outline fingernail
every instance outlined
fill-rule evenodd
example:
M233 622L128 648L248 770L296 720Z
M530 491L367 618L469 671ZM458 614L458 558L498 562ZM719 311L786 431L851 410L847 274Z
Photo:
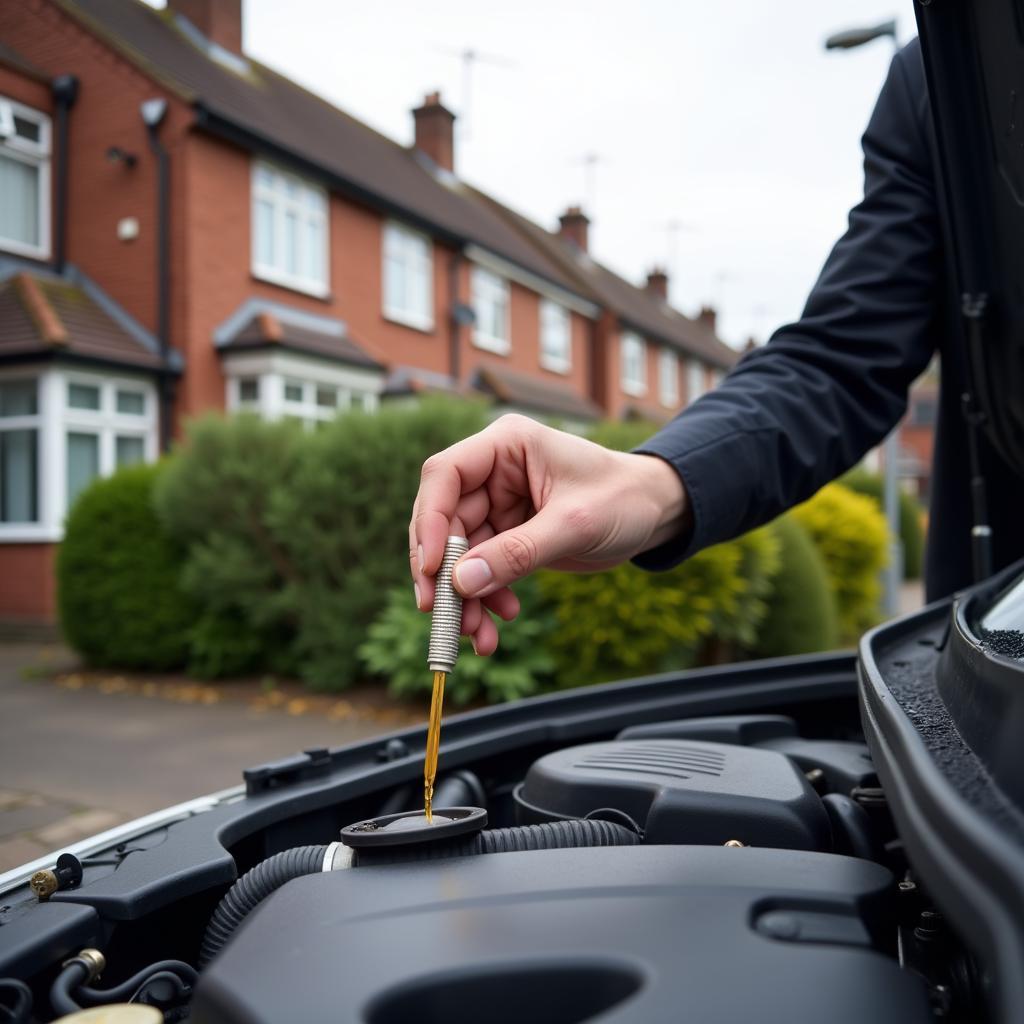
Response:
M455 572L458 588L464 596L472 596L484 588L492 579L492 573L490 567L482 558L472 558L458 564Z
M421 573L425 572L425 564L424 551L422 545L419 545L417 549L418 555L419 568Z
M476 638L475 636L471 638L471 642L474 654L479 655L479 651L478 651Z
M416 605L418 609L422 610L421 596L420 591L418 584L414 583L414 589L415 599Z

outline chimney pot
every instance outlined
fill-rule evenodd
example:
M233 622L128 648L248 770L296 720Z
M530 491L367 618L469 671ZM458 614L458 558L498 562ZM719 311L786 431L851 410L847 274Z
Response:
M646 289L647 292L658 297L664 301L668 302L668 292L669 280L667 272L664 268L659 267L655 267L647 274Z
M222 47L238 55L242 55L242 27L243 21L242 0L167 0L167 7L174 13L184 17L210 40Z
M715 308L706 305L701 307L698 319L701 323L705 325L713 332L716 330L716 322L717 314Z
M435 91L425 95L423 104L413 110L415 129L415 148L423 153L439 167L450 172L454 172L454 127L455 115L442 104L440 92Z
M586 253L588 249L588 243L589 219L579 205L568 207L566 211L559 219L559 236L574 245L582 252Z

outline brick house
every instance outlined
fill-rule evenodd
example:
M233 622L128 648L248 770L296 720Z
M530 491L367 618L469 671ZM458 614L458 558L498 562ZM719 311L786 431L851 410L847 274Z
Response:
M586 216L570 208L556 233L549 233L457 179L451 114L434 93L413 111L415 144L405 148L243 54L241 0L171 0L162 12L134 0L28 0L0 6L0 618L51 621L54 607L52 562L67 507L88 481L133 461L151 460L177 436L185 418L213 409L252 409L267 417L292 416L308 423L429 390L486 394L498 410L515 409L577 427L604 415L666 419L733 365L738 356L715 336L712 312L692 321L669 307L665 274L655 272L638 288L593 261L586 252Z

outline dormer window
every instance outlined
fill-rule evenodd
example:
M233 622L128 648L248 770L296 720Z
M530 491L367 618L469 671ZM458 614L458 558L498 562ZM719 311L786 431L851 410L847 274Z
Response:
M46 115L0 95L0 249L30 257L45 259L50 256L50 120Z

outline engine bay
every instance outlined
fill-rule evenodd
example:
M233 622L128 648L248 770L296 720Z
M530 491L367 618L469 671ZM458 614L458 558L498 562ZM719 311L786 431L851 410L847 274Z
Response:
M246 770L242 787L170 810L161 818L64 854L67 882L42 901L23 878L5 889L0 913L0 977L22 980L35 1004L26 1021L50 1022L90 1004L148 1003L162 1020L251 1024L339 1019L385 1024L403 1021L657 1021L685 1016L704 1022L763 1021L985 1021L984 974L909 855L862 729L855 658L841 654L702 670L590 688L455 716L446 723L434 801L440 829L387 838L391 823L421 812L424 731L415 729L338 750L318 749ZM942 635L938 617L921 624L929 637Z

